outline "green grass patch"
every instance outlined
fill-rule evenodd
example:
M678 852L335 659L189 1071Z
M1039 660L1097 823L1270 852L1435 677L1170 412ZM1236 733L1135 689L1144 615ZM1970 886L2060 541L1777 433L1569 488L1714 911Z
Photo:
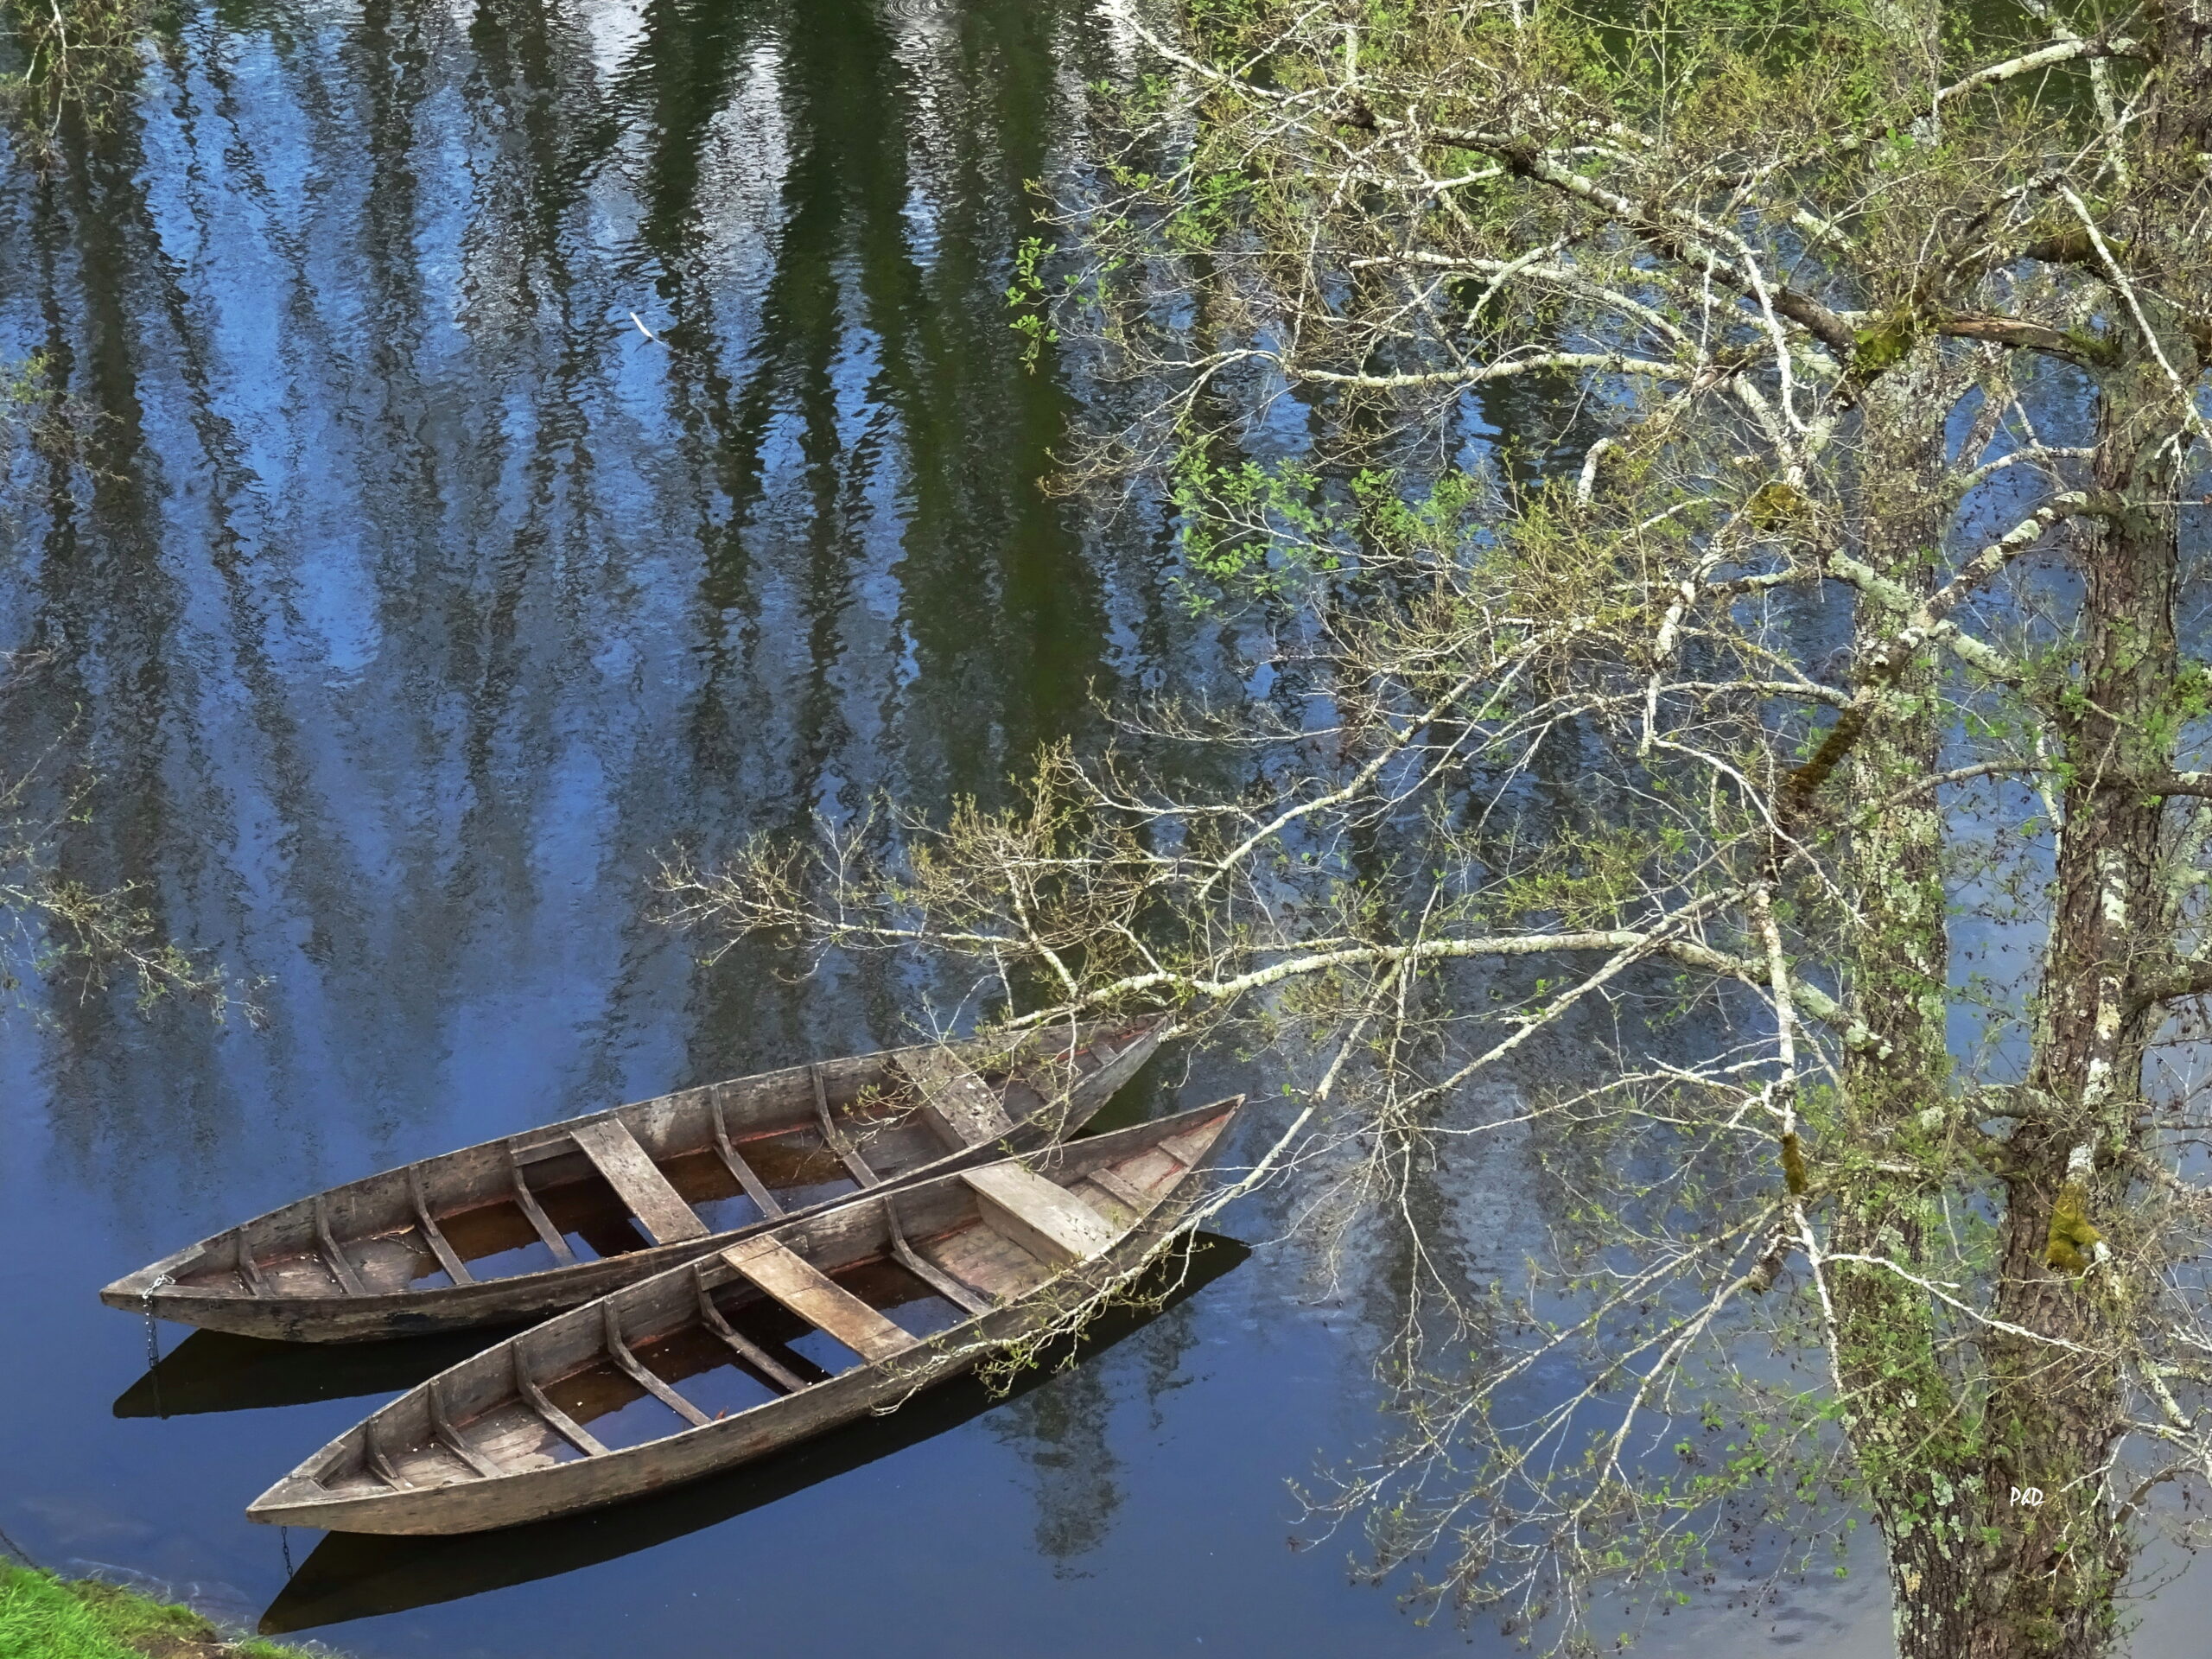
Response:
M10 1659L304 1659L303 1650L260 1640L228 1641L216 1627L187 1607L162 1604L119 1586L89 1580L67 1581L42 1571L0 1562L0 1654Z

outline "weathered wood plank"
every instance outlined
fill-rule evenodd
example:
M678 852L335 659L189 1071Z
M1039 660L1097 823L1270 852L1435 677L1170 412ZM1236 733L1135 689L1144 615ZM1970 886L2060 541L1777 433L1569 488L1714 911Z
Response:
M573 1133L575 1143L645 1229L655 1243L668 1243L706 1236L709 1230L652 1160L625 1124L613 1117L579 1126Z
M963 1147L995 1141L1011 1133L1014 1126L996 1093L958 1056L945 1049L925 1049L901 1053L897 1065L914 1084L922 1112L950 1145Z
M1208 1124L1165 1138L1158 1143L1157 1150L1165 1153L1185 1168L1194 1166L1211 1149L1217 1137L1213 1126Z
M1048 1261L987 1225L976 1225L933 1239L928 1244L929 1255L964 1283L973 1285L1004 1301L1016 1299L1039 1287L1060 1270L1057 1263Z
M872 1363L891 1358L915 1345L917 1340L899 1325L848 1291L773 1237L761 1236L734 1246L721 1254L729 1266L781 1304Z
M1112 1247L1116 1233L1098 1214L1066 1189L1017 1163L1007 1162L965 1173L961 1179L979 1196L987 1223L1046 1260L1065 1265L1093 1257Z

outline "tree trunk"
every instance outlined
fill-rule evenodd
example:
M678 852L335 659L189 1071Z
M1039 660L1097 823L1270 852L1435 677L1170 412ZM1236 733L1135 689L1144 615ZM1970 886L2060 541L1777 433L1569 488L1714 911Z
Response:
M2030 1083L2040 1115L2021 1122L2012 1142L1995 1313L2053 1342L1994 1335L1981 1344L1990 1369L1989 1433L2044 1503L1992 1510L1997 1541L1971 1655L2087 1659L2108 1649L2114 1631L2113 1598L2130 1567L2133 1544L2101 1470L2127 1430L2130 1383L2119 1358L2128 1338L2117 1276L2098 1262L2050 1267L2052 1207L2069 1191L2084 1201L2091 1223L2115 1212L2132 1177L2132 1156L2145 1152L2145 1058L2165 1013L2139 992L2171 966L2180 896L2166 865L2166 804L2144 785L2171 770L2182 721L2175 610L2182 561L2176 500L2189 442L2185 403L2173 379L2196 385L2202 365L2188 334L2155 296L2113 297L2110 322L2147 321L2158 341L2123 326L2123 360L2099 375L2094 479L2119 510L2078 530L2083 643L2079 696L2060 699L2052 720L2069 768ZM2191 158L2212 142L2212 5L2187 0L2155 10L2162 87L2147 105L2133 197L2123 200L2124 245L2143 254L2193 245Z
M2014 1483L2045 1492L2041 1508L1999 1506L1992 1514L2000 1541L1975 1655L2091 1656L2104 1651L2113 1633L2112 1596L2126 1573L2133 1551L2101 1470L2129 1418L2108 1274L2096 1262L2080 1272L2048 1266L2052 1210L2069 1186L2085 1200L2090 1221L2115 1211L2131 1176L2122 1160L2139 1145L2145 1054L2164 1014L2135 995L2142 982L2164 967L2175 918L2161 855L2164 804L2139 782L2171 770L2177 728L2175 601L2179 570L2173 435L2180 412L2166 374L2139 342L2130 362L2104 377L2094 466L2096 483L2125 504L2115 518L2087 524L2077 538L2084 586L2082 696L2069 700L2056 721L2070 767L2030 1085L2042 1114L2022 1122L2011 1142L1998 1316L2054 1340L2039 1343L1996 1334L1982 1344L1991 1367L1990 1433L2020 1472Z
M1851 968L1854 1013L1882 1046L1846 1057L1843 1104L1854 1142L1881 1135L1902 1154L1932 1138L1916 1121L1950 1092L1946 1027L1948 955L1940 804L1932 792L1906 793L1936 770L1941 742L1935 663L1926 656L1904 668L1850 753L1839 811L1851 815L1841 858L1852 904ZM1967 1649L1970 1587L1961 1580L1972 1453L1957 1430L1956 1386L1938 1359L1936 1325L1926 1294L1892 1273L1843 1264L1833 1273L1845 1421L1885 1545L1901 1654L1910 1659L1955 1659ZM1859 556L1918 599L1931 590L1946 520L1944 413L1957 396L1936 349L1924 345L1870 389L1861 412ZM1929 1185L1878 1176L1855 1179L1836 1201L1828 1248L1920 1265ZM1863 663L1886 646L1908 618L1863 596L1854 622L1854 659Z

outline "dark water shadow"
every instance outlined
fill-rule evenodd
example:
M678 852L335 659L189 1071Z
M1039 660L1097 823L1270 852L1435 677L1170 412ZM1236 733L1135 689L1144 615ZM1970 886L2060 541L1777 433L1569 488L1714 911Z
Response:
M524 1326L512 1325L374 1343L334 1344L299 1344L206 1331L194 1331L114 1402L113 1413L118 1418L165 1417L283 1407L375 1394L403 1392Z
M921 1395L887 1416L865 1420L757 1463L662 1494L586 1514L474 1535L434 1538L329 1534L308 1556L260 1619L259 1631L270 1636L408 1611L549 1578L626 1556L748 1513L947 1432L1050 1382L1065 1363L1086 1363L1245 1262L1250 1247L1219 1235L1199 1234L1185 1265L1172 1257L1139 1286L1161 1301L1113 1310L1095 1323L1080 1341L1022 1373L1007 1393L995 1395L974 1376L961 1376Z

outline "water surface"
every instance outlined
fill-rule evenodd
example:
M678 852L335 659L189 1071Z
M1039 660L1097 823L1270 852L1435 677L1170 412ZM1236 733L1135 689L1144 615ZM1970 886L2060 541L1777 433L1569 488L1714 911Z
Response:
M128 118L48 175L0 168L0 359L46 353L76 444L16 448L0 540L0 648L20 655L0 707L0 757L43 766L45 804L87 790L60 844L67 873L100 888L135 883L164 923L263 1005L260 1026L34 981L0 1035L0 1279L14 1337L0 1357L0 1529L50 1565L146 1575L236 1618L306 1630L371 1657L718 1653L1428 1655L1507 1644L1414 1620L1344 1572L1346 1539L1294 1551L1288 1479L1354 1456L1380 1433L1370 1298L1322 1292L1268 1204L1247 1205L1185 1297L1001 1402L964 1386L762 1471L550 1529L429 1555L249 1527L242 1505L297 1458L467 1344L310 1356L168 1331L150 1376L143 1328L94 1302L97 1286L187 1241L325 1184L620 1099L902 1039L917 1020L970 1015L968 984L887 963L808 964L747 946L709 964L648 915L657 859L862 811L879 791L936 807L968 791L992 798L1040 741L1094 728L1089 700L1168 685L1233 695L1249 668L1230 632L1180 608L1157 522L1086 513L1035 488L1085 388L1052 359L1026 373L1001 302L1036 180L1085 162L1081 87L1134 62L1112 10L1020 0L289 4L188 6ZM1880 1650L1879 1591L1866 1579L1763 1618L1701 1625L1697 1646ZM1272 1077L1156 1065L1124 1115Z

